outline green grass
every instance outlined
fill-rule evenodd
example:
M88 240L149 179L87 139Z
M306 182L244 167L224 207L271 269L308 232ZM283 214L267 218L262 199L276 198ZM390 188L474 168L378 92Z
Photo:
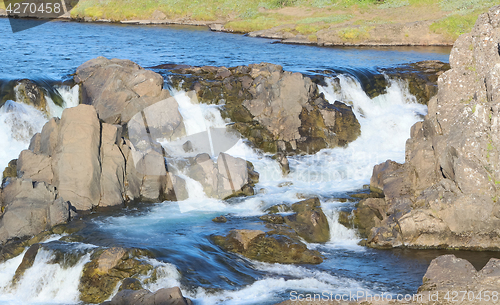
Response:
M456 39L461 35L465 33L470 32L476 21L479 15L483 11L476 11L465 15L455 14L446 17L438 21L433 23L430 27L431 30L436 33L446 35L452 39Z
M353 27L340 29L337 33L340 38L345 41L354 42L358 42L363 39L369 38L369 33L373 28L374 27L363 26L361 27Z
M71 12L73 17L116 20L149 19L156 10L163 12L169 19L186 18L203 21L228 21L226 28L239 32L248 32L272 28L278 26L286 27L285 31L307 35L310 40L318 39L315 34L319 31L341 23L340 27L347 27L339 32L343 38L359 40L366 36L366 28L380 24L393 22L393 18L399 17L402 12L419 20L429 20L428 12L437 12L440 19L431 25L430 30L451 39L455 39L460 35L471 30L479 14L487 11L490 7L500 4L500 0L80 0L78 4ZM296 12L304 14L292 15L284 13L278 9L297 7ZM0 8L4 8L4 2L0 0Z

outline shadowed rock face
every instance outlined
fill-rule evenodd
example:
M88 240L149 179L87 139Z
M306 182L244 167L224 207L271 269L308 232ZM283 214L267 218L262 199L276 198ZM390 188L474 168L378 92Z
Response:
M158 66L172 71L171 82L175 88L195 91L199 100L204 103L224 105L222 115L236 123L232 126L256 147L270 153L283 152L289 154L315 153L321 149L343 146L356 139L360 133L360 125L350 107L342 103L329 104L319 92L317 86L310 78L298 73L283 71L282 66L264 63L231 68L170 66Z
M402 246L426 248L500 249L500 204L498 200L500 180L500 124L500 58L498 46L500 39L500 7L496 6L479 17L472 32L461 36L455 44L450 56L451 69L441 75L438 80L438 93L429 103L429 112L424 121L416 123L411 130L411 136L406 145L406 161L403 165L390 161L375 167L370 188L384 192L386 204L376 204L380 211L378 219L373 221L373 227L367 226L369 245L376 247L393 247Z

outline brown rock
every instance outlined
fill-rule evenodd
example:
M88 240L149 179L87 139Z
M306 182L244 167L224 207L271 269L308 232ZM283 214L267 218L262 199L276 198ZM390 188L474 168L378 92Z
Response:
M53 184L57 186L60 195L66 200L70 201L75 208L79 210L88 210L99 204L101 191L100 180L101 175L99 146L101 126L94 107L87 105L80 105L76 107L65 109L60 122L58 143L56 147L52 165L54 172Z
M500 249L500 221L498 210L500 171L500 136L499 120L500 112L498 105L500 85L497 71L500 64L500 57L498 53L500 6L495 6L487 13L480 15L471 33L459 36L450 55L451 69L441 74L438 79L438 93L429 101L428 113L423 122L416 123L411 130L411 136L406 145L406 161L403 166L390 161L375 167L371 183L373 189L382 189L385 196L386 207L382 214L383 219L371 229L368 244L375 247L384 246L403 246L421 248Z
M183 297L182 293L178 287L171 288L163 288L153 293L148 290L143 289L134 291L135 290L123 290L116 294L111 301L106 304L113 305L154 305L158 304L167 305L191 305L193 304L191 300Z
M83 103L95 106L100 118L107 123L114 124L125 124L137 113L143 110L144 108L169 97L168 91L162 90L163 86L163 79L161 75L145 69L134 63L128 60L113 59L109 60L103 57L99 57L82 64L77 70L75 76L75 82L82 85Z
M307 242L320 243L330 241L330 233L328 221L321 208L320 202L318 198L312 198L293 204L292 209L296 214L291 215L284 217L286 224L296 231L298 235L305 239Z
M323 148L343 146L357 138L360 133L360 126L350 107L340 102L329 104L319 92L317 86L310 78L298 73L294 73L283 71L282 67L277 65L262 63L225 69L192 67L180 69L174 67L173 71L184 75L173 75L172 80L174 86L186 90L195 90L199 101L206 103L224 103L222 115L236 123L232 126L257 147L267 152L275 153L280 152L291 154L304 153L314 153Z
M218 223L225 223L227 222L227 218L224 216L220 216L213 218L212 221Z
M298 240L285 235L271 234L267 234L259 230L232 230L226 237L222 236L214 236L213 239L215 243L223 249L227 251L238 253L248 258L271 263L285 263L283 264L298 263L317 264L322 262L323 260L319 252L307 249L307 246Z

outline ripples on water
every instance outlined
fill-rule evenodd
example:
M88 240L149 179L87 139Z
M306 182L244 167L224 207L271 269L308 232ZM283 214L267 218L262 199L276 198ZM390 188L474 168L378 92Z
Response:
M82 63L98 56L113 57L132 60L145 67L166 63L197 65L233 66L264 62L283 65L286 70L302 72L313 69L332 69L338 67L364 68L385 67L397 64L432 59L448 61L449 48L324 48L312 46L276 44L272 40L246 37L242 35L212 32L203 27L183 26L148 26L80 23L73 22L53 21L15 34L11 32L7 18L0 18L0 57L2 61L0 65L0 79L25 78L33 78L37 77L59 79L66 77L70 74ZM33 23L40 22L35 20L26 20Z

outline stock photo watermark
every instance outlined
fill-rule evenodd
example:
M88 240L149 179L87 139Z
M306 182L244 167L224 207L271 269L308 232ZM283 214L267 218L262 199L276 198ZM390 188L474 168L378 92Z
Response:
M296 291L291 291L289 295L290 301L295 302L307 301L348 302L364 301L373 302L414 302L418 303L437 302L442 302L446 301L451 303L458 302L462 303L467 302L475 302L479 301L494 304L499 303L499 292L497 291L486 290L478 291L437 291L425 293L409 294L374 293L363 290L346 293L335 293L326 291L319 293L303 293Z
M5 10L11 26L12 32L14 33L29 29L58 18L65 17L69 18L70 11L78 4L79 0L3 0L5 6ZM37 18L37 21L32 20Z

